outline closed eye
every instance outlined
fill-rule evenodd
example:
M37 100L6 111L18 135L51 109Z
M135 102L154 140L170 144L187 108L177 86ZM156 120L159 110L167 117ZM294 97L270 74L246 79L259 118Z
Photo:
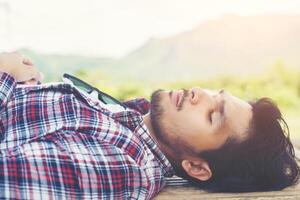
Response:
M212 116L214 111L212 110L208 112L208 119L210 123L211 125L212 123Z

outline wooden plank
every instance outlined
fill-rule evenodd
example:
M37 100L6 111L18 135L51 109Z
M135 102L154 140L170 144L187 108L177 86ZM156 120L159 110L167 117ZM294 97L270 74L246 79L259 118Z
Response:
M272 200L277 200L281 199L286 200L300 200L300 184L294 185L296 186L289 187L281 191L262 192L240 193L209 193L192 186L187 183L186 181L178 179L173 180L175 181L169 181L170 185L165 187L159 194L158 196L153 199L158 200L170 200L168 199L177 200L192 200L199 199L203 200L208 199L221 199L242 200ZM300 151L295 148L295 153L298 158L300 158Z
M190 200L202 198L200 199L237 199L235 200L244 199L300 199L300 184L296 185L297 186L286 188L287 189L281 191L263 192L241 193L209 193L202 190L200 190L194 187L188 186L177 187L175 186L168 186L154 199L157 200L168 200L166 199L179 200L190 199Z

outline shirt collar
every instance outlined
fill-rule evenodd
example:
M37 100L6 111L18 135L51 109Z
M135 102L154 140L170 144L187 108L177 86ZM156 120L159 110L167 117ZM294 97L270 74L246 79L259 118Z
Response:
M158 145L150 134L143 120L142 114L145 114L149 112L150 108L150 103L145 99L138 99L133 101L132 101L125 103L125 104L131 108L122 112L114 113L112 114L114 119L115 119L133 131L137 136L143 140L154 155L157 160L163 171L163 175L167 177L173 176L175 173L173 168L170 162L165 155L159 148Z
M143 119L141 119L142 121L142 123L137 127L135 131L145 142L151 150L155 157L158 161L161 166L163 173L165 177L170 177L174 175L175 173L173 168L170 162L165 155L159 148L158 145L150 134L144 122L143 123Z

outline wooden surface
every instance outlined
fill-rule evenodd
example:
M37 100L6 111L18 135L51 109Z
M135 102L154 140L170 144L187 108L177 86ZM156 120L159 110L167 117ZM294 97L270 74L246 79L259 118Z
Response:
M194 200L199 199L203 200L208 199L220 199L243 200L267 200L271 199L275 200L279 199L288 200L286 199L296 200L300 200L300 184L296 185L297 186L287 188L281 191L264 192L242 193L208 193L195 188L190 186L168 186L154 199L157 200Z
M187 183L183 181L181 186L176 186L170 181L170 185L165 187L154 199L157 200L194 200L199 199L203 200L208 199L215 199L246 200L277 200L281 199L286 200L300 200L300 184L292 187L289 187L281 191L263 192L241 193L208 193L202 190L196 188L187 184ZM300 151L296 149L296 154L299 159L300 157Z
M177 188L173 186L169 187L167 187L155 198L153 199L158 200L190 200L199 199L203 200L208 199L221 199L244 200L252 200L281 199L291 199L295 200L299 199L300 200L300 184L296 185L298 186L292 188L292 187L286 189L282 191L266 192L241 193L209 193L190 187L177 187Z

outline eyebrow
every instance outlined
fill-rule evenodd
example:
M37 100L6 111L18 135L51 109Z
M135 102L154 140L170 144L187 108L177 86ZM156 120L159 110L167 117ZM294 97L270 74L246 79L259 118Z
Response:
M222 99L218 108L218 110L221 116L221 122L219 126L219 128L223 127L227 118L227 116L225 112L225 105L226 103L225 99Z

